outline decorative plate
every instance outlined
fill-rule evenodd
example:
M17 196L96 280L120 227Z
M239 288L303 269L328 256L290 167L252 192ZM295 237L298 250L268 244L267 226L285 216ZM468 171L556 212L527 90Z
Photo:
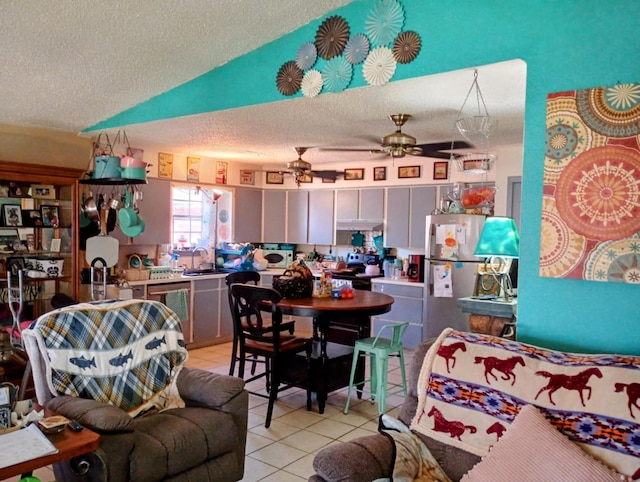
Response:
M386 84L391 78L395 72L397 63L390 48L384 47L377 47L370 52L365 61L363 67L363 75L368 84L378 86Z
M309 97L313 97L317 96L320 92L323 86L323 81L322 74L317 70L313 69L307 71L304 75L301 85L301 90L304 96Z
M357 34L349 39L344 50L344 56L349 63L355 65L364 61L369 52L370 44L368 38L363 34Z
M401 6L397 0L379 0L372 9L365 23L365 30L371 40L373 45L382 46L386 46L390 44L400 32L404 22L404 12Z
M343 57L335 57L327 62L322 72L323 84L326 92L339 92L345 89L351 81L353 73L353 66Z
M282 95L289 96L293 95L299 90L303 76L302 70L298 67L294 61L288 61L283 64L279 70L276 79L276 85L279 91Z
M315 44L311 42L306 42L299 48L296 57L296 63L297 67L304 71L310 69L315 63L317 59L317 50Z
M337 16L331 16L324 20L316 32L315 43L318 53L321 58L328 60L341 54L345 47L349 38L350 30L348 25L344 18Z
M393 49L392 49L394 57L398 63L405 64L409 63L415 59L420 51L421 47L421 40L417 33L412 31L406 31L399 34L396 38L393 45Z

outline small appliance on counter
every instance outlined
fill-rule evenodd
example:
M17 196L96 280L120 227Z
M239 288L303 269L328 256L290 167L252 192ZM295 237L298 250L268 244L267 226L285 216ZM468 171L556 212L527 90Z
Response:
M286 268L291 265L294 259L294 249L284 249L281 247L272 247L275 245L265 244L262 249L264 258L268 261L267 268ZM294 246L292 245L287 245L287 248Z
M412 254L408 256L408 266L407 275L408 281L413 282L424 282L425 255Z

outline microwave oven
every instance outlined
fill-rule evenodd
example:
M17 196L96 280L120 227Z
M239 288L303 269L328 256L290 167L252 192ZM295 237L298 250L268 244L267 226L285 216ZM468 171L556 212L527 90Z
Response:
M268 262L267 267L270 268L287 268L293 261L293 250L271 249L263 249L263 255Z

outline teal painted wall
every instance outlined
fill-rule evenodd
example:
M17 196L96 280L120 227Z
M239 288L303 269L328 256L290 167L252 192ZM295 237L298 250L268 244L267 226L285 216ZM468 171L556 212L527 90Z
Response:
M640 2L633 0L534 0L526 2L507 0L401 0L406 12L405 30L416 30L422 38L422 52L412 64L398 66L393 81L518 58L527 62L527 86L525 126L518 331L519 339L544 346L574 351L640 354L640 299L638 286L561 279L541 278L538 274L538 260L545 131L546 97L547 93L640 81L640 34L637 25L640 14ZM95 130L156 119L283 100L275 87L275 75L282 62L294 59L298 46L313 39L323 17L232 62L96 126ZM364 32L364 21L373 1L359 0L333 12L347 18L353 33ZM361 69L356 68L350 88L364 86Z

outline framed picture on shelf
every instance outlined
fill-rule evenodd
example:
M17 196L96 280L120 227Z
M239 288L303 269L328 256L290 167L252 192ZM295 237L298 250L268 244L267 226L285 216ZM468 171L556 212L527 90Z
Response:
M382 166L383 167L374 167L373 170L373 180L376 181L382 181L386 180L386 167Z
M13 252L13 246L15 242L20 240L18 230L9 228L0 228L0 252Z
M402 166L398 167L398 178L419 178L421 175L421 168L418 164L418 166Z
M20 206L15 204L2 204L3 210L3 218L5 226L23 226L22 212Z
M336 181L336 179L331 177L322 177L322 183L335 183Z
M35 209L28 210L22 210L23 225L29 227L43 226L42 217L40 211Z
M61 246L61 239L59 238L55 238L51 240L50 247L50 251L55 252L60 252Z
M266 174L266 184L283 184L284 182L284 177L283 173L276 171L267 171Z
M38 199L55 199L56 197L55 191L55 187L51 185L31 185L31 197Z
M42 205L40 208L43 226L46 227L54 227L54 228L59 226L59 207L52 205Z
M449 175L449 161L439 161L434 163L433 170L433 180L447 180Z
M309 174L301 174L298 179L300 183L312 183L313 181L313 175Z
M347 180L363 180L364 178L364 168L357 168L353 169L345 169L344 174L344 179Z
M251 170L241 169L240 172L240 184L249 185L254 185L255 183L255 171Z

